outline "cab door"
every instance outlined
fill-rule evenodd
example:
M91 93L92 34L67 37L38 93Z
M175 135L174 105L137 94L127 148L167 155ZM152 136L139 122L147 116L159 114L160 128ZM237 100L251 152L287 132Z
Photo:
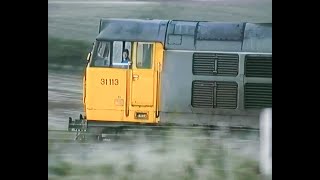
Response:
M152 107L154 104L154 91L153 93L154 85L154 74L155 74L153 66L154 44L152 43L142 43L138 42L140 43L136 43L136 61L133 66L132 73L132 97L131 101L133 106Z
M136 42L133 49L135 53L134 55L132 67L131 82L131 110L134 111L134 117L135 121L142 121L152 123L156 121L156 117L157 109L158 108L157 104L159 100L158 96L159 90L158 83L159 85L158 72L159 68L158 67L158 53L162 53L162 47L160 51L161 52L157 52L156 43L144 42Z

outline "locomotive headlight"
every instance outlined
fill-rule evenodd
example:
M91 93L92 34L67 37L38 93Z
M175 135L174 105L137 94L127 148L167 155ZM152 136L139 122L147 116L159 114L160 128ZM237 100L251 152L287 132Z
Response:
M135 115L135 119L148 119L148 113L138 112L136 112Z

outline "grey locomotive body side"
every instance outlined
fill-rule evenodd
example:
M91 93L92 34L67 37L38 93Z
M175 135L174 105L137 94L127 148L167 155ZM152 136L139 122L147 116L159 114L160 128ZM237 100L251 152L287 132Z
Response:
M161 105L160 122L163 123L207 125L222 125L234 127L242 127L259 128L258 116L262 108L267 107L272 107L272 24L230 23L201 22L179 21L169 21L167 28L165 46L163 69L161 79Z
M164 58L161 76L160 119L160 123L210 125L240 126L244 127L259 128L259 112L266 107L272 107L272 23L262 23L258 24L250 23L211 22L197 21L159 20L115 19L101 19L97 40L139 42L161 42L164 46Z

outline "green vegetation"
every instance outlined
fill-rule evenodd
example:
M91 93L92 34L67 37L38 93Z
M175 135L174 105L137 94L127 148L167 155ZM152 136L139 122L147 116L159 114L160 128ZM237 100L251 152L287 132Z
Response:
M253 159L253 153L245 153L250 155L241 155L240 151L247 151L238 147L234 150L227 144L222 141L215 141L207 140L195 141L178 138L188 136L190 132L179 132L175 133L171 132L167 135L174 135L169 137L164 137L151 140L141 136L131 138L136 140L130 143L130 141L125 140L109 143L88 144L83 146L79 144L74 146L74 148L68 148L68 152L64 149L70 145L65 145L56 146L52 144L48 147L49 156L48 173L49 179L78 179L94 178L101 179L123 179L138 180L150 179L154 180L163 179L181 179L185 180L202 179L214 179L257 180L261 178L258 169L258 161ZM69 153L63 153L64 151Z
M212 164L207 164L201 168L194 162L181 162L182 167L172 167L169 162L164 162L155 167L151 171L143 168L146 168L143 161L139 161L135 163L131 162L128 162L122 165L116 163L110 164L106 163L93 165L87 164L81 164L65 161L67 160L59 160L59 162L54 165L49 165L48 170L51 177L55 177L59 179L68 179L71 177L90 177L99 176L107 179L111 177L111 176L117 179L148 179L152 178L153 180L164 179L183 179L187 180L198 179L220 179L222 180L231 178L239 180L258 180L260 176L258 172L258 162L243 158L233 162L232 169L227 169L223 164L228 160L220 161L222 160L212 161ZM205 154L206 158L210 158L212 156ZM219 158L221 159L227 158L223 156ZM156 158L161 158L160 156Z
M81 66L82 68L86 63L86 59L87 55L90 50L91 46L91 44L85 41L79 40L72 40L57 38L52 37L48 37L48 64L61 65Z

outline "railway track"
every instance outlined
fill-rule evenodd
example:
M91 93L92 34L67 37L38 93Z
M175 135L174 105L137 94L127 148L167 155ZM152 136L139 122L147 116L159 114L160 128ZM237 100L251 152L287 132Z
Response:
M108 142L112 141L123 140L128 142L143 138L149 140L153 142L159 140L168 140L193 141L194 143L204 141L211 141L209 142L221 141L221 138L228 136L238 138L237 143L259 143L259 131L251 129L225 129L223 130L215 128L184 127L174 127L170 126L166 127L131 127L129 126L122 129L121 133L104 133L100 136L102 137L101 141L105 141ZM89 136L93 134L83 131L83 132L60 130L48 130L48 143L73 143L77 141L79 136ZM257 136L254 138L249 139L245 137L241 138L245 133L255 134ZM88 141L82 141L83 139L79 140L85 143Z

